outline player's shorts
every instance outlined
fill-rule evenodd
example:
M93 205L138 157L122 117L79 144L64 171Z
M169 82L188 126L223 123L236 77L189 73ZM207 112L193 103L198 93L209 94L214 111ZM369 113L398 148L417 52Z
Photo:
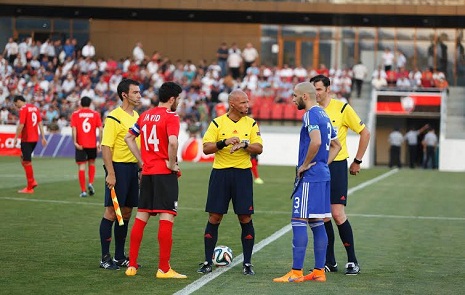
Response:
M232 199L233 206L235 214L246 215L254 214L253 199L253 179L250 169L226 168L228 169L212 169L209 182L208 194L205 211L211 213L227 214L230 201Z
M30 162L32 159L32 153L34 150L37 144L37 142L21 142L21 156L23 161Z
M84 148L81 150L76 149L75 156L75 160L77 163L89 161L87 160L95 160L97 156L97 148Z
M130 208L138 206L139 190L138 167L137 163L123 163L113 162L113 165L116 179L115 190L120 207L130 207ZM105 185L105 199L104 206L107 207L113 206L110 193L110 189ZM105 172L105 178L107 175L107 171L104 166Z
M320 182L307 182L303 178L294 194L293 200L292 217L295 218L322 218L331 217L330 194L330 181Z
M343 160L341 161L333 161L329 166L331 178L331 204L343 204L345 207L347 203L348 181L348 171L347 160Z
M178 178L176 174L164 174L162 175L142 175L141 181L139 202L138 207L138 211L143 212L147 212L152 214L163 213L169 213L177 216L178 196L179 189L178 186Z

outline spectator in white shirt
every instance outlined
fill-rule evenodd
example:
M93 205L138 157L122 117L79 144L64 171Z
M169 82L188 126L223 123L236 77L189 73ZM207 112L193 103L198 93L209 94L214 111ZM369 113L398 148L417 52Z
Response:
M247 43L242 53L242 55L244 62L244 76L246 75L247 71L248 68L255 62L256 62L259 56L258 52L253 46L251 42Z
M90 58L94 58L94 57L96 53L95 48L91 42L89 39L85 46L83 46L81 53L81 55L85 58L89 57Z
M3 53L4 55L7 59L10 65L13 65L15 60L17 57L19 52L19 48L17 43L15 42L13 38L10 37L8 42L5 46L5 49Z
M367 77L368 71L367 66L363 65L361 61L359 61L359 63L355 65L354 64L353 71L354 79L357 97L360 98L361 96L362 86L365 79Z
M393 64L395 57L390 48L386 48L383 54L382 55L382 59L384 67L384 71L386 72L390 70L393 70Z
M133 52L133 58L137 64L138 65L140 65L144 59L145 58L145 54L142 48L143 46L141 42L138 42L134 48L132 54Z

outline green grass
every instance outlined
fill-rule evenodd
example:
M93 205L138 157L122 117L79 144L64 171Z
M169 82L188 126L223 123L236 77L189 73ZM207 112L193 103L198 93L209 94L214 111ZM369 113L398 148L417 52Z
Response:
M99 225L103 212L103 170L99 160L95 185L97 196L80 199L76 165L72 159L33 159L38 187L34 195L20 195L15 192L25 186L24 172L17 158L0 157L0 215L2 219L0 226L1 261L0 282L2 293L9 294L110 294L118 293L149 294L173 294L201 277L196 271L199 262L203 261L203 232L207 217L204 209L210 164L181 163L183 175L180 181L179 215L175 221L173 250L171 264L176 271L189 275L187 280L158 280L153 277L157 267L158 248L157 239L158 218L152 218L146 228L138 262L143 265L136 277L126 277L123 271L107 271L97 268L100 257ZM465 217L464 174L405 169L351 194L347 211L354 231L357 255L363 271L359 276L348 277L340 273L328 274L327 283L275 284L271 279L288 272L292 261L291 244L292 236L291 231L253 255L256 274L252 277L244 277L238 265L197 290L196 294L236 294L244 292L262 294L295 294L299 293L344 294L461 294L464 287L465 259L463 255ZM291 204L289 197L293 180L293 167L260 166L260 173L266 184L255 187L255 213L256 244L288 224ZM218 244L230 245L236 255L241 254L240 227L232 210L224 219L220 227ZM387 168L375 168L363 171L356 177L350 177L350 186L354 187L387 172ZM336 255L341 266L346 263L346 255L337 236ZM305 265L307 270L313 266L311 237Z

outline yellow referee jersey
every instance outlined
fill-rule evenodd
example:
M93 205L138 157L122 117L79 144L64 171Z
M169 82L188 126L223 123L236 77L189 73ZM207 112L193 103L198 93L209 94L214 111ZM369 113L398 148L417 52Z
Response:
M137 112L133 110L133 115L131 116L120 107L118 107L109 113L106 118L103 131L102 144L111 148L112 154L112 162L137 163L137 160L132 153L124 140L124 138L128 132L129 128L133 126L136 122L139 116ZM138 136L135 141L140 148L140 140Z
M327 114L331 120L332 125L336 129L338 138L342 146L342 148L334 160L339 161L347 159L349 156L346 144L346 140L348 129L350 129L358 134L365 128L365 124L363 122L350 105L341 101L335 99L331 99L327 107L324 109Z
M203 143L211 142L215 143L221 140L233 137L238 137L242 142L246 142L249 144L258 143L263 144L258 126L254 119L247 116L243 117L237 122L232 121L226 114L212 120L203 138ZM230 152L231 144L221 150L217 151L214 159L213 168L217 169L234 168L246 169L251 167L250 155L246 150L241 149L231 154Z

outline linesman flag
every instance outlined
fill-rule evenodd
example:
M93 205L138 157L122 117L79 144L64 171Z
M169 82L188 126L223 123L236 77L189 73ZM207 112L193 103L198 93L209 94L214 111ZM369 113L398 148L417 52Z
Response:
M118 222L119 226L123 226L124 224L123 218L117 198L117 196L114 187L110 189L111 193L111 197L116 215Z

